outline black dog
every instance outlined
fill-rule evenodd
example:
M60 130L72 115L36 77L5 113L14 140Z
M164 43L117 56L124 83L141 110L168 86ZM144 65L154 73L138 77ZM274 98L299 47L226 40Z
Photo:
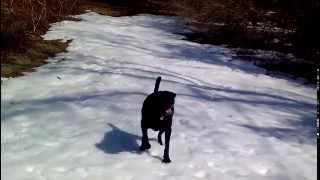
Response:
M158 141L161 146L162 142L161 136L164 131L165 133L165 146L163 158L163 163L167 163L171 162L169 155L169 146L171 134L172 119L174 112L174 106L176 94L172 92L166 91L158 91L161 79L159 76L156 81L155 87L153 93L147 96L147 97L144 101L142 109L142 118L141 122L142 134L142 143L140 147L141 151L148 149L151 147L149 143L148 134L148 129L150 128L156 131L159 131L158 136Z

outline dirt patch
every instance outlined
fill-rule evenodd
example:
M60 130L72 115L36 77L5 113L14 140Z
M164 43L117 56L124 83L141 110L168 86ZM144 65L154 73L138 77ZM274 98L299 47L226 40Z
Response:
M313 52L309 54L305 54L307 52L302 52L304 49L299 49L299 47L294 46L294 42L295 31L280 28L276 28L271 26L267 27L265 25L245 27L245 25L229 25L216 23L209 26L209 27L202 24L200 26L192 24L190 26L194 33L183 34L186 40L188 40L199 43L206 44L222 45L234 50L236 55L234 58L238 60L249 61L256 65L265 69L271 74L287 74L294 78L304 78L310 83L315 84L317 80L316 78L317 62L320 58L319 53ZM304 53L302 54L296 54L300 52Z
M267 74L271 74L276 76L280 76L285 75L295 79L303 78L305 83L317 84L317 65L311 62L307 61L303 59L297 58L291 54L285 54L280 52L274 51L267 51L251 49L232 48L235 53L234 60L248 61L254 64L259 67L263 68L267 70Z
M139 14L143 13L147 13L157 15L178 15L168 6L168 2L164 1L160 1L138 0L135 1L125 0L84 0L80 6L81 11L83 12L87 10L90 10L98 13L104 15L112 16L116 17L123 16L130 16Z

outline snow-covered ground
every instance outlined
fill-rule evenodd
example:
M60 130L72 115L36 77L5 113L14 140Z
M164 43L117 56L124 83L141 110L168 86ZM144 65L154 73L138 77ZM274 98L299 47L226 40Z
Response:
M147 15L127 17L108 17L91 12L78 16L83 20L78 22L66 21L54 24L44 38L49 39L73 39L67 52L50 59L50 63L23 77L5 79L1 85L1 179L6 180L153 180L165 179L190 180L199 179L222 180L316 180L317 154L315 133L316 115L316 89L288 79L279 79L265 75L263 70L250 64L230 61L232 57L229 50L218 46L204 45L186 41L180 36L173 33L187 30L177 18ZM156 132L150 131L152 148L147 152L137 152L140 141L140 111L144 98L153 91L155 80L159 74L163 79L160 85L160 90L169 90L177 93L172 137L170 150L173 163L167 164L160 163L164 148L155 142Z

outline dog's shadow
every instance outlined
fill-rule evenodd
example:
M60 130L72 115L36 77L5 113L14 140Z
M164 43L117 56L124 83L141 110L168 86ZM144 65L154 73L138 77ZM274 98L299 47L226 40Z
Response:
M97 148L109 154L118 154L122 152L128 152L140 154L142 153L139 149L138 140L141 140L141 137L137 135L126 132L122 130L114 125L110 123L107 124L112 128L111 131L107 131L101 141L95 145ZM146 153L154 158L161 160L161 157L157 156L151 155L149 151L145 151ZM152 138L148 140L155 141L157 140L153 138Z
M96 147L106 153L113 154L117 154L123 152L130 152L139 153L139 146L137 142L137 140L141 139L142 138L138 136L130 133L128 133L122 130L110 123L107 124L112 128L111 131L107 131L104 136L104 137L100 142L96 144Z

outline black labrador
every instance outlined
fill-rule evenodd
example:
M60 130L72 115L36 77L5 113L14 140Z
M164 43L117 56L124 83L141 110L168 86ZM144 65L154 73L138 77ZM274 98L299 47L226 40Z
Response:
M143 103L142 110L141 128L142 130L142 142L139 150L143 151L148 149L152 146L149 144L148 133L148 128L152 129L155 131L159 131L158 136L158 141L161 146L162 142L161 136L164 131L165 133L165 146L163 158L163 163L170 163L171 161L169 155L169 145L170 141L171 133L172 120L174 112L174 106L176 94L172 92L168 91L158 91L161 79L159 76L156 81L155 87L153 93L147 96Z

